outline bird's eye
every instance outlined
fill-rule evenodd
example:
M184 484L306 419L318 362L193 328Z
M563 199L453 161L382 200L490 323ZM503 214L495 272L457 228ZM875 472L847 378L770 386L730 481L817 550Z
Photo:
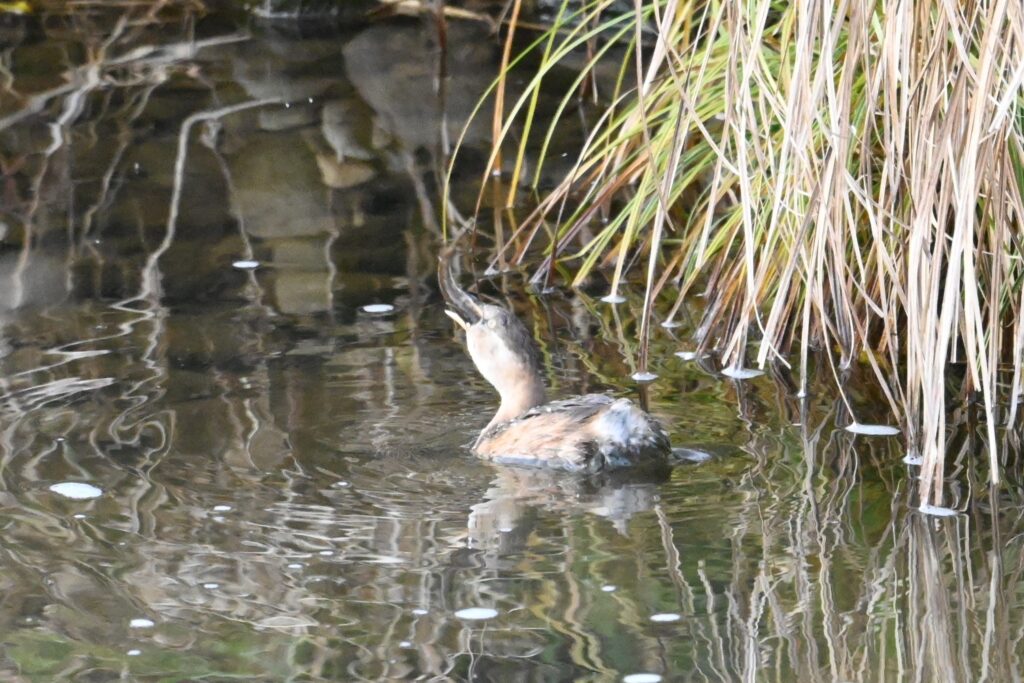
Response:
M497 319L493 318L487 321L487 323L488 327L492 329L496 329L498 323Z

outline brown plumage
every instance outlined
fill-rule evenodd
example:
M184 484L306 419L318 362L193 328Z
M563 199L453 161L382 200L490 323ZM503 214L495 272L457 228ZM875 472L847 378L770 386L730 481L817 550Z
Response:
M481 303L459 286L451 269L452 249L447 247L441 254L438 273L441 292L450 309L445 312L465 330L469 353L477 368L499 393L501 401L498 411L476 440L473 449L477 455L503 464L593 472L640 465L663 464L670 450L668 437L659 422L628 400L593 394L547 403L538 354L530 333L511 311L500 306Z

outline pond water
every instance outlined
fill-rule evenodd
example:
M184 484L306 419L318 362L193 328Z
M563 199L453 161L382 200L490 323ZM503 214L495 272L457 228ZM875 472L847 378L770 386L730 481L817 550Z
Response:
M950 441L958 451L948 501L964 513L942 519L909 509L916 468L903 464L902 440L847 432L848 413L822 380L803 402L783 371L732 379L686 354L687 328L659 330L651 352L658 380L642 388L632 381L637 294L615 307L585 293L530 294L516 273L496 281L539 338L553 395L598 391L642 398L671 431L678 462L666 478L583 478L493 466L474 460L466 446L494 410L494 396L461 349L432 282L438 235L440 158L489 82L501 55L483 26L453 22L446 98L436 94L437 54L429 24L411 20L310 27L242 25L231 14L195 14L195 5L143 4L99 5L0 20L0 676L10 681L357 680L593 681L1020 681L1024 634L1024 526L1017 484L990 491L975 472L969 434ZM453 193L463 212L472 207L490 131L486 118L470 127ZM884 398L855 378L849 397L860 422L887 422Z

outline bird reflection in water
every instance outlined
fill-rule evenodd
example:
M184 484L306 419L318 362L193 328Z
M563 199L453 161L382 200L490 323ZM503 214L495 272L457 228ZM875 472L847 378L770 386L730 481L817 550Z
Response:
M484 500L472 506L468 521L468 542L471 547L496 550L499 554L521 549L534 529L538 510L577 514L582 511L607 519L620 534L627 537L629 522L635 515L652 510L657 503L659 485L669 478L667 470L622 470L585 477L566 476L563 472L532 468L497 467L495 478L484 494Z

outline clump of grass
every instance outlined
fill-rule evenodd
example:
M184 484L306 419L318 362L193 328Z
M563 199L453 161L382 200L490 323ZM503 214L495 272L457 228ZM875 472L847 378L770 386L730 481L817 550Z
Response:
M621 287L630 263L644 256L645 304L640 333L643 349L651 333L653 300L673 287L675 316L684 298L702 289L707 299L696 342L731 366L745 362L793 364L806 384L811 351L826 350L838 382L852 362L870 363L909 442L924 459L919 493L922 505L941 505L949 363L965 363L963 397L981 397L992 481L999 480L996 429L1018 423L1024 361L1022 229L1024 225L1024 10L1012 0L977 0L959 3L864 0L830 3L765 0L636 0L633 13L614 13L612 0L592 0L582 5L564 3L551 29L518 56L507 56L498 91L491 169L505 153L513 187L537 192L551 141L584 95L593 97L594 69L625 47L616 85L597 95L601 110L575 163L553 190L537 196L536 208L504 244L499 258L520 261L531 243L543 244L547 256L573 268L577 285L602 263L612 267L612 294ZM582 54L585 64L548 123L536 121L537 95L562 60ZM510 72L531 69L522 94L511 98L505 87ZM530 145L539 153L530 173L524 163Z

